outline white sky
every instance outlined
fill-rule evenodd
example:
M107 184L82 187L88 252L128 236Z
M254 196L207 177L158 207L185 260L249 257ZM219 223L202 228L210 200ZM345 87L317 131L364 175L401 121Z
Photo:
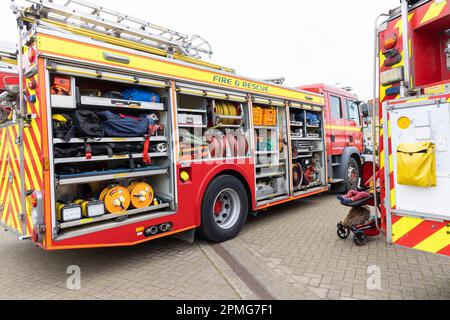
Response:
M334 85L353 87L360 98L367 100L372 98L374 20L377 15L399 6L400 0L281 0L273 1L263 0L255 1L233 0L220 1L196 0L145 1L137 0L93 0L98 4L189 34L199 34L211 42L214 52L212 62L236 69L238 74L257 79L263 79L282 76L286 77L286 85L295 86L321 82ZM15 42L17 33L13 14L9 9L10 1L2 0L0 6L0 18L2 29L0 41Z

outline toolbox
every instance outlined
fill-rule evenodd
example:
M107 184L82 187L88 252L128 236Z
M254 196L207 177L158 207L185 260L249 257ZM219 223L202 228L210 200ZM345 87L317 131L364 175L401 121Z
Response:
M263 114L263 125L268 126L276 126L277 124L277 111L274 109L264 109Z
M254 126L261 126L263 123L263 109L259 107L254 107L253 110L253 120Z

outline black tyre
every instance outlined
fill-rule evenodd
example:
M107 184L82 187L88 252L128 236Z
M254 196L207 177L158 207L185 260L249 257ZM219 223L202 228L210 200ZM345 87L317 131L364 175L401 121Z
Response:
M365 246L367 243L367 236L363 233L359 233L354 235L354 241L357 246Z
M226 175L217 178L210 184L205 193L202 205L202 210L201 215L202 219L201 226L198 234L207 240L218 243L227 241L236 237L241 231L247 219L248 215L249 201L247 196L247 192L240 180L232 176Z
M340 223L337 227L337 234L340 239L345 240L350 236L350 230L346 228L344 228Z
M358 188L359 181L360 177L360 170L359 166L357 162L354 158L350 158L347 168L346 174L345 177L345 184L346 192L353 190L357 190Z

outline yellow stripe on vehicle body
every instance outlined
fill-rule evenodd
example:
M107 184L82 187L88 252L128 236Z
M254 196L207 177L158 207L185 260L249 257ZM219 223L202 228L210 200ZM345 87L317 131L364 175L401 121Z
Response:
M423 222L423 220L416 218L407 217L403 217L392 226L393 239L393 243L397 241L414 229Z
M434 19L440 15L447 4L447 0L444 0L439 3L438 3L434 1L433 2L429 8L427 12L420 23L421 24L423 24L429 21Z
M414 247L414 249L415 249L428 252L436 253L440 251L450 245L450 233L449 235L450 228L446 227L445 227L440 230Z
M362 132L362 128L360 127L351 127L331 125L327 125L326 128L330 130L336 130L349 131L358 132Z
M108 49L101 47L54 37L48 35L38 34L38 47L40 52L76 59L84 60L89 62L106 64L118 67L125 67L129 70L141 71L166 77L201 82L220 87L248 92L253 92L270 96L275 96L300 101L311 104L311 103L324 106L325 102L323 96L301 92L292 89L275 86L267 83L253 81L233 75L219 73L212 71L199 69L194 66L187 66L170 61L136 55ZM104 53L117 55L121 55L129 59L129 64L124 64L105 60ZM70 57L70 53L77 54Z

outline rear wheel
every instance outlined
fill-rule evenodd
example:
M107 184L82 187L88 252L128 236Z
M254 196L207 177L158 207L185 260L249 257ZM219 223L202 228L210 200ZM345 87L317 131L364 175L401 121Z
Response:
M365 246L367 243L367 236L363 233L356 233L354 237L354 241L357 246Z
M357 190L360 177L360 171L359 166L357 162L354 158L350 158L347 169L345 179L345 183L346 191Z
M240 180L232 176L224 175L215 179L206 190L202 206L202 223L199 231L201 236L206 239L213 242L223 242L235 238L241 231L246 221L248 213L248 201L247 192Z

